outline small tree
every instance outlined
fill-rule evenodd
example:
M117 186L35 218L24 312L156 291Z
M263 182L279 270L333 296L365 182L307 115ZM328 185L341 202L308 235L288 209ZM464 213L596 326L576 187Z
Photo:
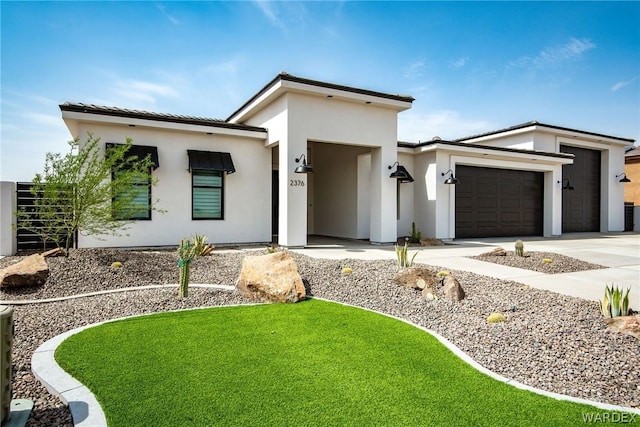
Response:
M29 211L23 208L16 212L16 227L34 232L45 241L52 240L60 247L62 242L67 255L74 236L78 233L95 236L104 235L119 236L129 223L149 209L156 210L154 201L150 200L147 207L134 202L147 190L141 183L154 185L158 182L151 177L152 161L149 156L141 159L127 154L133 143L129 137L124 144L115 144L105 147L104 155L100 149L100 139L88 134L87 143L80 145L78 139L69 142L70 152L64 155L57 153L47 153L43 173L35 175L31 192L35 198L33 208Z

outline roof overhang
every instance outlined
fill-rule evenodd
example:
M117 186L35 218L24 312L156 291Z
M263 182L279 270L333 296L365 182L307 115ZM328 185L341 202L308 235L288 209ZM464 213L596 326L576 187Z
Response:
M299 93L318 97L338 99L351 102L377 106L393 109L399 112L411 108L414 98L409 96L395 95L329 83L297 77L285 73L281 73L266 85L255 95L227 118L227 122L234 123L241 123L245 122L272 102L286 93Z
M267 130L263 128L235 124L211 119L145 112L108 107L99 107L90 105L65 103L60 106L63 120L73 136L78 136L81 123L109 124L133 127L141 127L179 131L242 137L263 140L267 138Z
M542 123L534 121L513 126L508 128L486 133L458 139L454 142L461 142L479 144L490 142L496 139L517 135L539 132L567 138L572 138L599 143L626 146L634 143L635 139L617 137L603 134L552 125Z
M400 147L406 149L412 149L414 154L439 151L447 152L453 154L463 155L467 157L488 158L499 160L526 162L534 162L540 164L550 164L557 165L572 164L574 158L573 154L561 153L552 153L530 150L515 149L499 147L486 146L475 144L446 141L435 141L427 143L413 146L409 144L400 143Z

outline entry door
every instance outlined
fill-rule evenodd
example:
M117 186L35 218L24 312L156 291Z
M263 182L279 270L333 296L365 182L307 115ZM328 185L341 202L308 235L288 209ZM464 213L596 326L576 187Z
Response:
M574 190L566 189L562 191L562 232L600 232L601 156L600 151L561 145L560 152L574 154L574 163L570 165L563 165L563 187L569 181Z

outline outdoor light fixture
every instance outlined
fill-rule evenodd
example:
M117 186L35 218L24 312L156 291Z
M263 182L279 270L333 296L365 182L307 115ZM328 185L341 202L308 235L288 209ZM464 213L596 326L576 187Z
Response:
M303 174L312 173L313 169L307 164L305 154L302 154L301 156L295 159L295 163L299 163L302 161L301 165L296 167L294 171L295 173L299 173Z
M628 183L632 181L625 175L627 174L623 172L623 173L616 175L616 178L621 177L622 175L622 177L619 181L619 182L624 183Z
M397 161L387 168L390 170L395 166L397 166L397 170L390 174L390 178L397 179L399 183L410 182L414 182L414 180L405 168Z
M574 188L570 183L569 179L567 178L563 178L562 181L557 181L558 184L564 184L562 187L562 190L570 190L570 191L574 190ZM563 182L566 181L566 184Z
M441 172L441 176L445 176L447 174L451 175L449 177L445 179L444 184L453 185L458 184L459 182L459 180L455 178L451 169L446 172L442 173Z

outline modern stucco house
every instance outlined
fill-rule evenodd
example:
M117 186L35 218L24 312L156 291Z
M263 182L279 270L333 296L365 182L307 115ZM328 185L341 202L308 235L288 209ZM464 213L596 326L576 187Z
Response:
M108 237L104 241L80 235L78 247L176 245L180 239L201 232L217 243L270 242L275 234L279 245L291 247L305 246L309 234L387 243L409 233L413 221L424 236L446 239L503 236L556 236L569 232L615 232L624 230L624 184L618 181L624 169L624 147L633 144L634 140L534 122L451 141L437 139L422 143L397 142L397 114L412 107L413 98L317 81L280 73L225 120L220 120L72 103L61 104L62 117L73 137L85 138L88 131L106 143L121 143L130 136L141 153L150 153L157 163L153 173L160 183L151 190L164 214L151 213L131 226L128 237Z

